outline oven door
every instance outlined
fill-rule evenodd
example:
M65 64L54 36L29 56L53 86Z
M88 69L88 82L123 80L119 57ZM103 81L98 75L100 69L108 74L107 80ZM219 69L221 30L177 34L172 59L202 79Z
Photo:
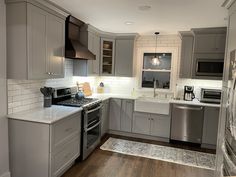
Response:
M101 105L98 106L92 109L84 111L83 124L84 125L83 129L83 140L82 145L83 143L82 151L83 149L82 156L83 160L87 158L90 153L95 149L100 142L101 134Z

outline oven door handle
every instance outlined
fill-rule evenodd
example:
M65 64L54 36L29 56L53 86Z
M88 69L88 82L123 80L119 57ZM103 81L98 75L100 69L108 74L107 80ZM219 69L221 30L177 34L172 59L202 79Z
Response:
M85 114L88 114L95 111L100 109L101 107L102 109L102 105L100 105L100 106L94 109L87 111L85 111Z
M101 122L100 120L98 123L91 127L87 129L85 129L85 132L87 132L93 129L98 126Z

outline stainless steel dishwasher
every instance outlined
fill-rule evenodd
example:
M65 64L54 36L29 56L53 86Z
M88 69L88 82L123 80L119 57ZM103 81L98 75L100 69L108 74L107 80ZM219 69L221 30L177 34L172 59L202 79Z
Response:
M188 142L201 144L202 138L202 133L204 117L204 107L200 106L196 106L180 104L172 104L171 118L171 140L175 140Z

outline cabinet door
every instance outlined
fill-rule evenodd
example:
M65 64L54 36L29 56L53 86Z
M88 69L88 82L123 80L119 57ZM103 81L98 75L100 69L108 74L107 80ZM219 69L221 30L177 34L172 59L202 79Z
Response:
M110 102L110 107L109 122L109 129L114 130L120 130L121 124L121 99L111 99Z
M97 34L90 32L88 32L88 48L92 53L96 55L96 60L88 60L88 75L92 76L99 75L100 56L100 38Z
M28 3L27 8L27 21L28 53L28 64L29 62L28 71L28 79L45 79L50 78L50 74L46 74L49 72L47 56L47 41L46 37L47 33L46 27L47 23L47 17L48 13Z
M163 115L151 114L151 126L150 131L152 136L156 136L165 138L169 138L170 136L170 116Z
M47 56L49 63L49 73L50 71L52 77L55 78L63 78L64 76L64 52L65 38L64 36L65 32L64 33L65 26L65 21L55 16L49 14L47 20Z
M132 123L133 115L134 105L133 100L122 100L121 115L121 131L131 132L132 130Z
M195 36L195 47L194 52L197 53L209 53L216 52L216 35L214 34L199 34Z
M102 136L106 133L108 132L109 126L109 100L107 100L103 102L102 116L101 131L101 136Z
M216 48L217 52L224 53L225 53L225 49L226 39L226 34L217 34L216 37Z
M219 108L209 107L205 107L204 113L204 117L203 132L202 143L205 144L216 145L217 141L218 124L219 118Z
M192 68L193 52L193 47L194 37L192 36L182 36L182 42L181 51L180 68L179 77L182 78L191 78Z
M133 119L133 123L132 132L135 133L147 135L150 135L150 115L145 113L142 113L134 112Z
M115 76L119 76L132 77L133 75L133 60L134 44L134 40L132 39L117 39L116 42L116 47L115 64Z
M115 60L114 62L115 52L115 40L111 39L106 39L102 38L101 41L101 52L100 69L100 75L107 76L114 76L115 73L114 72Z

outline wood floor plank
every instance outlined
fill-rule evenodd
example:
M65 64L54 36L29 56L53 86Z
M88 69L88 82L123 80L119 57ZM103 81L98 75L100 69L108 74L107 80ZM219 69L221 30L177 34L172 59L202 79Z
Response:
M106 151L99 149L100 145L85 161L81 162L77 162L61 177L213 177L214 171L210 170L192 167L168 162L139 157L127 155ZM102 141L104 142L108 137Z

